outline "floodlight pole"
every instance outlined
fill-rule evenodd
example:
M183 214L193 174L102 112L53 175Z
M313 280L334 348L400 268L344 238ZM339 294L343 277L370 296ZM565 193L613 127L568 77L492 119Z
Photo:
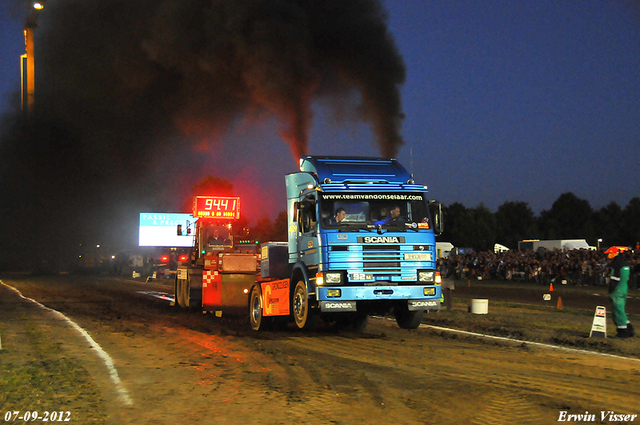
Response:
M25 64L27 56L26 53L20 56L20 64L21 86L21 111L24 111L25 90L25 74L24 76L25 70Z
M33 35L34 33L35 24L31 25L28 21L24 31L25 37L26 56L26 68L26 92L27 116L31 118L33 114L35 95L35 90L34 47ZM24 107L24 99L23 101L23 109Z
M38 14L44 7L44 0L39 1L31 4L32 10L28 17L26 18L24 30L26 54L21 55L21 92L22 96L21 101L21 107L24 112L25 102L27 117L30 118L33 116L35 101L35 69L34 46L34 31L37 26L36 19ZM24 79L25 77L25 64L26 66L26 103L24 94L25 84Z

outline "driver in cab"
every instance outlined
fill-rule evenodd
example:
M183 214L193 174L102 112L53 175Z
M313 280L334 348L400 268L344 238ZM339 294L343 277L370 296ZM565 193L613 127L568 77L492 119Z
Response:
M405 220L401 215L401 211L399 206L393 206L389 211L389 213L385 222L385 224L401 224L405 222Z
M212 236L207 243L211 246L218 246L231 245L230 239L226 239L220 236L219 231L218 229L214 229L213 232Z
M346 210L343 208L338 208L335 214L335 218L331 220L331 224L334 225L343 224L345 223L342 223L346 216Z

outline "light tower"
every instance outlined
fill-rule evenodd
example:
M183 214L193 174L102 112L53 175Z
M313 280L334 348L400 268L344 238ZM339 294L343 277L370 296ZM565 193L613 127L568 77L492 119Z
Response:
M36 19L38 14L44 7L44 0L32 3L31 11L30 15L26 18L24 32L26 53L21 56L21 107L24 112L26 102L26 112L28 117L32 118L35 100L35 70L34 47L34 31L37 26ZM26 75L26 97L25 94L25 73Z

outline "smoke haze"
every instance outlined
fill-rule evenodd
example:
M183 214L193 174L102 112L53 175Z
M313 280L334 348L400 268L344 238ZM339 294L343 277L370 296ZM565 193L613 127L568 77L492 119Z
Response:
M97 227L91 219L106 213L115 224L119 218L108 207L128 199L146 199L139 208L159 212L167 204L147 196L151 192L160 198L163 190L153 183L159 174L155 157L197 152L210 154L220 147L225 135L238 127L270 117L277 118L280 136L287 142L294 160L308 153L308 137L313 120L312 103L317 100L335 109L335 115L370 122L380 155L395 156L403 143L400 133L402 115L399 89L405 79L405 65L387 28L385 10L377 0L135 0L68 0L48 2L36 21L36 110L28 122L16 111L1 118L0 153L5 163L0 171L3 216L16 218L4 226L9 239L16 227L29 231L13 235L12 250L31 245L43 237L62 241L67 234ZM10 11L28 10L23 0L13 0ZM191 173L187 164L183 173Z

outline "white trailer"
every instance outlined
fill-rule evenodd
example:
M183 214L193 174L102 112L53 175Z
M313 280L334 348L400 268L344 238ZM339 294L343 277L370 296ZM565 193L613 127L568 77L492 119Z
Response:
M449 242L436 242L436 259L445 258L449 256L451 252L454 248L453 244Z
M591 249L585 239L570 239L568 240L524 240L518 242L518 250L523 251L536 250L540 248L544 248L548 250L552 250L557 249L561 250L582 249Z

